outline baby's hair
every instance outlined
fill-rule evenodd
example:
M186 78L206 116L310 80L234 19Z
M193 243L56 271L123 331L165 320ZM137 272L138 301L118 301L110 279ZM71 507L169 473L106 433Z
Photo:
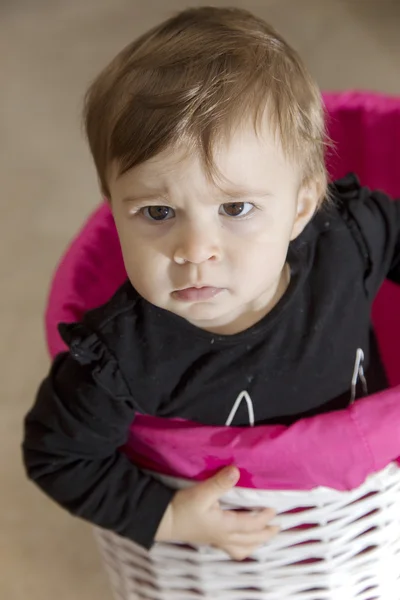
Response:
M258 133L267 116L268 125L279 139L285 155L301 165L304 181L317 178L320 183L321 199L325 196L327 184L325 149L328 143L325 128L324 110L319 89L297 53L270 25L245 10L224 8L203 7L183 11L152 29L121 51L93 82L86 94L84 112L84 124L103 194L110 198L108 181L110 168L115 162L121 174L155 156L167 148L182 144L199 152L207 173L213 176L217 173L212 154L216 145L226 140L235 128L250 121Z

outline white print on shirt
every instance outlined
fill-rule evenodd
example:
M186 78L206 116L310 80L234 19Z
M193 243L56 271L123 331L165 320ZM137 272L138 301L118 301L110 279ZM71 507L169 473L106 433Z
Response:
M247 405L249 418L249 424L252 428L255 423L253 403L250 396L248 392L244 390L238 396L234 404L226 422L226 427L231 425L239 407L243 400L245 400Z
M356 357L351 384L351 392L350 405L354 402L356 398L357 384L360 379L362 388L364 394L367 395L368 393L368 387L367 382L365 376L363 364L364 362L364 353L362 349L358 348L356 353Z
M368 395L368 387L363 365L364 361L364 353L362 349L358 348L356 353L356 357L351 384L351 392L350 405L356 400L357 385L360 380L361 382L363 394ZM249 418L249 424L252 428L255 424L254 409L252 400L249 394L246 390L242 390L237 397L225 424L227 427L231 425L243 400L245 400L247 405Z

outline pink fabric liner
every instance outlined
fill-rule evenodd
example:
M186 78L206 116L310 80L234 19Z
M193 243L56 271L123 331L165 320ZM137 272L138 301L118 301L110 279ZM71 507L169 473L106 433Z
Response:
M281 425L242 428L236 427L210 427L177 419L169 420L139 415L133 424L125 452L131 460L141 467L168 475L200 481L209 477L224 466L234 464L239 467L241 475L238 485L247 488L292 490L297 489L308 490L322 485L341 490L353 489L361 484L370 473L380 470L400 456L400 386L356 402L348 409L301 420L288 427Z
M400 300L400 286L385 283L375 303L373 316L382 355L392 388L380 394L358 401L349 409L301 420L291 426L261 426L253 428L208 427L180 420L168 420L139 415L135 420L124 452L140 466L168 474L201 481L226 464L236 464L241 470L240 486L267 489L308 489L322 485L342 490L357 487L368 474L380 469L400 456L400 370L399 365L400 311L396 310ZM386 191L393 196L400 196L400 179L398 172L400 161L400 99L372 93L347 92L324 95L330 134L337 148L328 158L328 168L333 179L355 170L363 184ZM46 313L46 332L49 351L52 356L65 349L57 330L57 323L79 321L85 311L105 303L126 278L119 242L109 207L104 202L95 210L62 257L52 281Z

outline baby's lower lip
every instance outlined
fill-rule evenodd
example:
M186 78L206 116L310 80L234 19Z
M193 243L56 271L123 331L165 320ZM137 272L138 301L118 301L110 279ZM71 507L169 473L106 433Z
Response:
M221 292L224 288L210 287L206 286L200 288L192 287L181 290L177 290L173 292L173 296L177 299L183 301L189 302L194 301L199 301L211 299Z

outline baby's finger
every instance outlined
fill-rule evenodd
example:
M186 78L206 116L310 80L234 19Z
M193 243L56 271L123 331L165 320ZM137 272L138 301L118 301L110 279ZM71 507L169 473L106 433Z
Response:
M268 526L261 531L250 533L234 533L230 535L229 541L229 545L243 547L258 547L267 543L274 537L277 535L280 530L279 526Z
M232 559L236 561L242 561L250 557L258 548L258 546L241 546L229 545L222 548L221 549L227 553L230 557Z
M225 511L223 518L223 523L230 533L250 533L262 531L276 515L275 510L268 508L258 511Z

